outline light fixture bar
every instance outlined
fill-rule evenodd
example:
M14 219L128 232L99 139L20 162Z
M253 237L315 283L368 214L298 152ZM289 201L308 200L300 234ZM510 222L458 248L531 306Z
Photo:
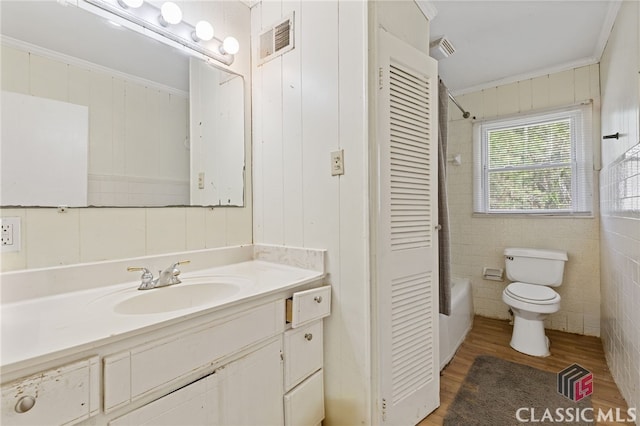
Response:
M222 45L223 41L215 37L209 41L201 40L198 42L193 41L192 35L196 28L184 21L163 27L158 20L161 10L147 2L143 2L141 6L137 8L123 8L118 4L118 0L81 0L100 9L115 15L147 30L151 31L172 41L188 48L200 54L226 65L231 65L234 60L234 55L219 49Z

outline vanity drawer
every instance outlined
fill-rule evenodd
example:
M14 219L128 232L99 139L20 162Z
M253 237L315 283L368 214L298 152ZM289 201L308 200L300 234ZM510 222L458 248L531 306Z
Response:
M322 321L317 321L311 324L287 331L284 336L285 370L285 390L289 390L301 382L308 376L323 367L323 325Z
M293 328L296 328L327 316L330 314L331 300L331 286L323 286L313 289L294 293L292 298L287 299L287 305L286 314L287 322L290 322Z
M56 424L61 425L74 423L87 418L98 413L100 408L99 399L100 390L99 385L99 377L100 373L98 356L39 373L2 386L2 398L1 423L7 425L21 425Z
M325 416L324 407L323 370L319 370L313 375L284 396L285 426L312 426L319 425Z

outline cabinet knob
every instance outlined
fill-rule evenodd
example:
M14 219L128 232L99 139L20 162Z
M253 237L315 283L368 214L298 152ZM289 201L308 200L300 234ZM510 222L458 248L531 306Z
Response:
M323 299L322 300L322 296L315 296L313 300L317 302L317 303L321 303Z
M36 398L32 396L22 396L18 401L15 407L15 411L18 413L23 413L27 412L34 407L34 406L36 402Z
M311 341L313 338L313 337L312 333L306 333L304 336L304 337L307 341Z

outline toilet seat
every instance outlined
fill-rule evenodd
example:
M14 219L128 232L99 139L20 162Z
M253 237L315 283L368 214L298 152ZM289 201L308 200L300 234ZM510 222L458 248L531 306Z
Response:
M560 296L553 290L549 287L518 282L515 282L508 285L505 291L506 294L516 300L528 303L543 305L552 304L556 303L560 301Z

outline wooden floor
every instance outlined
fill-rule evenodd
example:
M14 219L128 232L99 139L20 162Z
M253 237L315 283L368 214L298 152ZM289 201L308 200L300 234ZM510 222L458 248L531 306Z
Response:
M594 412L600 408L605 410L620 408L626 413L627 406L611 376L607 366L600 338L547 330L547 335L551 342L551 356L543 358L529 356L513 350L509 345L512 327L507 321L475 317L473 327L451 362L441 373L440 392L441 406L418 424L420 426L441 425L448 409L476 356L481 355L492 355L503 359L556 373L575 362L593 373L594 381L594 390L591 396ZM601 424L629 424L633 423L597 423Z

